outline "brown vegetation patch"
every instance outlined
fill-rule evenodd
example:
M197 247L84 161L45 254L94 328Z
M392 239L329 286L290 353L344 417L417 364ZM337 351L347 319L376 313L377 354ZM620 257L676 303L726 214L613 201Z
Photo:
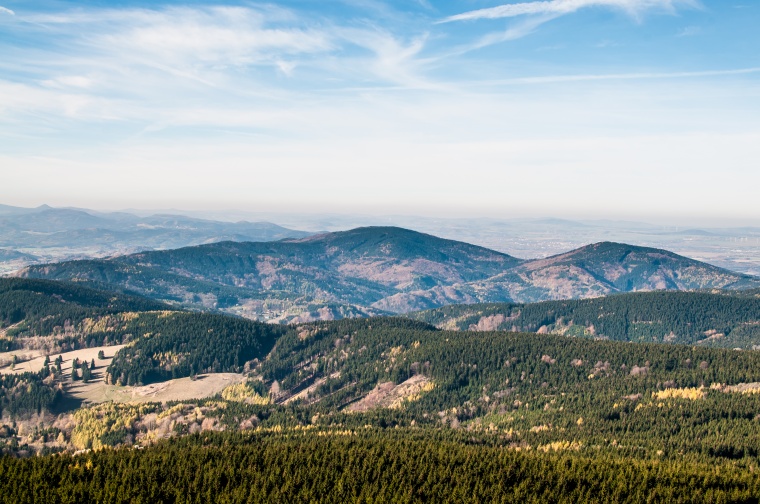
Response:
M468 329L471 331L493 331L497 330L499 326L507 320L507 317L503 314L495 314L497 315L485 316L481 317L477 324L471 324Z
M346 410L350 412L365 412L377 408L401 408L405 402L409 402L419 398L419 394L432 389L434 385L429 378L422 375L416 375L396 386L391 382L386 382L378 384L372 391L363 398L356 402L348 406Z

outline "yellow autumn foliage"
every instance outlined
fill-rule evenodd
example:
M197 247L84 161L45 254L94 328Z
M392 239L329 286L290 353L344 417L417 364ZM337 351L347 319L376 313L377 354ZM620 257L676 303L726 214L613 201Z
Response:
M554 451L555 452L571 450L576 451L580 450L583 446L581 442L575 441L571 441L564 440L553 442L543 445L538 446L537 449L546 452Z
M660 391L653 392L653 398L660 400L669 399L679 399L698 400L704 398L705 395L705 391L704 387L692 387L690 388L671 388Z
M221 393L222 398L228 401L241 402L258 405L265 405L270 404L270 398L259 395L248 383L240 383L226 387Z
M97 450L104 446L101 440L102 436L111 432L116 432L122 429L130 430L135 421L156 409L156 405L119 404L111 402L101 404L88 408L81 408L73 413L73 417L76 423L71 435L71 444L78 449L90 449Z

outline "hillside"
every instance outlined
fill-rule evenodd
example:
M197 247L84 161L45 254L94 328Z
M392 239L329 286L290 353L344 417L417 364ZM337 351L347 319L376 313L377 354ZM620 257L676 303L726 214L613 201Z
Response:
M760 457L760 423L755 419L760 403L760 353L692 346L618 342L525 333L442 331L410 319L380 318L311 323L285 328L216 315L177 313L145 319L135 343L120 350L107 370L112 381L146 383L205 372L248 371L248 383L235 385L216 399L166 406L178 433L202 417L214 419L205 423L229 430L241 429L245 419L267 428L354 429L414 428L446 435L460 431L523 450L555 446L552 451L569 451L587 455L620 454L636 459L735 461L746 467ZM123 426L107 440L111 444L132 442L158 422L139 418L156 408L146 408L126 423L115 418L107 425ZM93 414L114 409L112 402L74 413L76 423ZM18 411L27 396L10 386L9 410ZM89 436L82 430L64 436Z
M316 305L331 303L344 307L321 318L329 319L342 312L362 316L415 311L453 304L493 302L529 302L556 299L588 298L619 292L659 290L730 289L747 289L760 286L760 279L732 272L662 250L606 242L591 245L547 259L524 261L484 248L394 227L371 227L277 242L224 242L167 251L151 251L104 260L69 262L29 267L19 274L26 277L96 281L130 289L153 298L228 310L234 313L262 320L294 321L305 311L313 319Z
M123 385L148 384L172 379L192 376L203 373L242 372L249 361L264 358L284 331L281 326L265 324L234 317L212 314L175 312L143 315L129 324L130 333L144 335L135 340L134 344L119 350L107 370L105 381Z
M432 324L442 329L481 331L499 330L535 332L592 338L639 342L658 342L746 349L760 348L760 298L743 295L714 294L701 292L648 292L621 294L592 299L553 301L525 304L504 303L498 304L451 305L431 310L409 314L410 318Z
M284 331L283 326L260 323L232 316L195 312L146 311L109 313L100 312L79 322L55 327L50 336L10 337L8 341L16 351L0 355L0 418L6 416L22 418L78 406L77 391L91 382L141 386L206 373L242 373L267 355Z

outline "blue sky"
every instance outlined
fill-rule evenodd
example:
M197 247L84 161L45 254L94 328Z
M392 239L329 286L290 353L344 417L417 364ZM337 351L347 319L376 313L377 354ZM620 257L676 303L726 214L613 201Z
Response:
M760 223L756 194L760 181L760 2L753 0L556 0L529 2L469 0L229 2L40 2L0 0L0 191L1 203L33 206L42 203L103 208L146 207L395 213L439 215L614 217L696 221L707 218Z

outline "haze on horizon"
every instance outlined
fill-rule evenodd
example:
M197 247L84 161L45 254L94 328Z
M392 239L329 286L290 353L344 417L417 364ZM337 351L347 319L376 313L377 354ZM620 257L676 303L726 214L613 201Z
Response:
M542 2L469 1L352 1L252 3L246 2L31 2L0 0L0 203L23 206L50 205L105 209L134 208L395 214L510 217L629 218L651 221L759 223L756 193L760 178L756 163L760 156L760 39L756 35L760 4L748 1L644 0L554 0Z

